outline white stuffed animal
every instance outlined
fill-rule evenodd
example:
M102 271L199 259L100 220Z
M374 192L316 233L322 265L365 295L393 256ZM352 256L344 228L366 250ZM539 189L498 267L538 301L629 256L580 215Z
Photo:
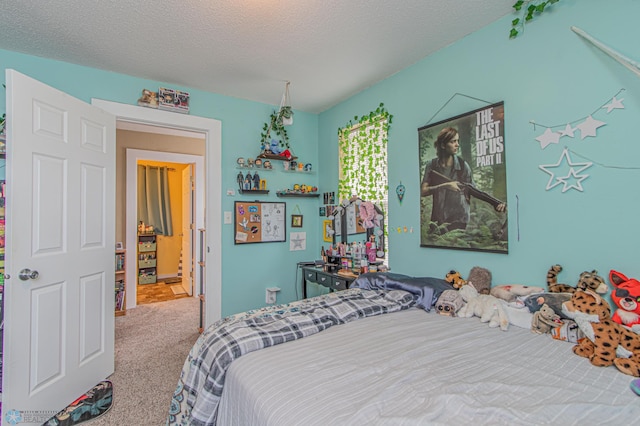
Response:
M488 322L490 327L499 327L503 331L507 331L509 326L509 319L503 304L501 300L491 295L479 294L475 287L471 283L461 287L459 292L466 304L460 310L458 314L460 317L467 318L475 316L480 317L481 322Z

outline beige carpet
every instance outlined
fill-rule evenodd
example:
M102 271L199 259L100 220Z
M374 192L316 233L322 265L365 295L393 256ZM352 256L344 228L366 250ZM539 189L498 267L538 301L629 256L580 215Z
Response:
M134 309L128 310L126 316L116 317L115 334L115 372L107 379L113 382L113 406L108 413L90 422L91 426L133 425L158 426L165 424L171 398L177 384L182 366L191 347L198 338L199 312L199 299L192 297L171 301L140 305Z

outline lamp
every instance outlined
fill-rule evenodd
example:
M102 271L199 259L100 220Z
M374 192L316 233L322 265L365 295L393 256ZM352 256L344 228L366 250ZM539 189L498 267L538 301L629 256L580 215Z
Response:
M289 92L289 88L290 82L286 80L284 93L283 93L278 114L283 126L292 125L293 123L293 111L291 105Z

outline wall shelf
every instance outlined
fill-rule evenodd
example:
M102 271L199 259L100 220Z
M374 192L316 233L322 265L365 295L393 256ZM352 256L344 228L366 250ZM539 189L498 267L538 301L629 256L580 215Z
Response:
M299 157L293 156L289 159L283 156L274 154L260 153L257 158L259 158L273 160L290 161L295 160Z
M240 189L237 191L241 194L246 195L253 195L268 194L269 192L269 190L246 190Z
M301 197L314 198L319 197L320 193L282 193L278 192L276 195L279 197Z

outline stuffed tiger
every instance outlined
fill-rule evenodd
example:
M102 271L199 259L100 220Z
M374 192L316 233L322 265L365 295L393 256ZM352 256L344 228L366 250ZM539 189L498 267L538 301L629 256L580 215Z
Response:
M604 294L608 292L608 288L604 279L598 275L596 270L581 272L576 288L562 283L558 283L557 279L558 275L563 269L561 265L556 264L551 267L548 272L546 281L550 292L559 293L574 293L578 289L585 290L589 289L600 294Z

